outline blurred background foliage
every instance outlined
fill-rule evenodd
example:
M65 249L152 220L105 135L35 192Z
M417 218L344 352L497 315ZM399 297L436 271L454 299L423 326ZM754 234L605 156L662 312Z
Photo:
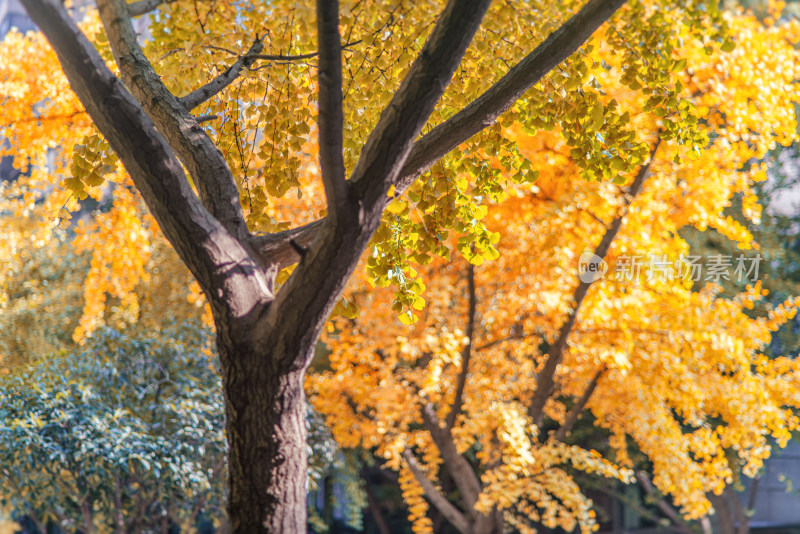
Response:
M222 401L207 330L184 324L159 337L122 333L108 328L100 331L83 347L58 353L32 366L10 372L0 393L0 455L3 468L0 487L6 503L41 531L50 523L70 531L162 532L176 524L193 530L211 518L223 518L224 446Z

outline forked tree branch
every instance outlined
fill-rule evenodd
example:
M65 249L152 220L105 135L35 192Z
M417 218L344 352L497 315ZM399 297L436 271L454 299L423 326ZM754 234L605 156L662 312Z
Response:
M259 313L266 304L266 281L244 248L203 206L192 190L180 165L167 142L135 99L109 69L100 55L57 0L22 0L29 15L46 36L56 52L67 79L91 118L121 160L163 232L206 292L223 292L230 304L227 313L243 318Z
M349 190L346 182L343 152L343 127L344 123L343 110L342 77L342 49L339 31L339 7L338 0L317 0L317 18L319 61L318 71L319 111L319 156L321 176L327 201L328 213L332 223L337 224L342 216L355 216L349 197Z
M98 9L123 80L161 131L189 172L207 209L237 238L245 240L248 235L236 183L223 155L197 121L181 103L165 86L142 51L137 41L125 0L98 0Z
M541 426L543 418L545 404L552 392L555 382L555 373L560 364L568 345L568 340L576 323L581 306L592 282L587 282L579 279L579 283L573 294L573 307L569 316L560 329L557 338L549 351L543 367L538 376L537 385L528 407L528 415L537 426ZM651 152L649 160L641 166L624 198L624 203L621 213L612 221L594 252L597 258L604 259L613 241L619 232L628 208L641 191L648 175L660 142L660 136L656 141L655 145Z
M253 68L253 64L258 60L273 61L292 61L312 58L318 56L319 52L295 55L271 54L261 54L263 47L263 42L260 37L257 37L247 52L237 58L236 62L218 76L201 87L179 99L186 109L190 111L218 94L236 80L245 70ZM208 48L218 49L235 55L233 51L222 48L209 46ZM341 50L360 42L355 41L341 46Z
M435 163L459 145L489 126L529 89L541 80L547 73L577 50L607 20L624 4L627 0L589 0L584 7L511 69L497 82L469 105L416 141L400 172L394 173L389 185L402 192ZM289 262L278 266L283 267L297 261L297 256L291 253L289 242L295 235L318 231L319 226L308 226L286 232L280 240L269 236L254 237L252 246L264 254L274 254ZM384 113L396 108L390 105ZM362 176L368 175L361 171Z
M255 55L259 53L263 48L263 43L261 39L257 37L254 41L247 53L239 57L231 66L218 76L201 87L180 98L179 100L186 110L190 111L218 94L239 77L242 71L249 68L256 59Z
M348 186L354 213L345 219L333 220L326 219L306 252L263 319L266 327L282 324L292 324L307 339L315 339L380 224L383 212L389 200L387 193L393 181L402 168L413 142L449 83L485 13L491 0L450 0L438 20L425 45L375 126L362 150ZM294 365L308 365L312 353L305 353Z
M463 534L469 534L471 531L469 522L462 512L455 507L436 487L433 483L427 476L415 457L410 450L405 450L402 454L411 472L424 491L427 498L457 530Z
M454 400L446 421L448 429L452 429L455 424L456 420L462 409L464 391L469 373L469 365L471 357L475 326L475 319L477 303L474 265L470 263L467 270L468 296L468 303L466 327L466 334L467 342L462 350L461 359L461 369L458 378Z

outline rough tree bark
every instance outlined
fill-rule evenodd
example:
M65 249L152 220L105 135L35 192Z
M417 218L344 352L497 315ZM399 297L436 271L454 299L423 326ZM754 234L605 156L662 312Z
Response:
M223 378L229 447L230 526L233 532L297 533L306 531L306 472L304 375L320 331L378 225L392 187L402 191L442 156L486 127L553 68L575 51L626 0L592 0L473 103L417 140L485 14L491 0L449 0L424 47L370 135L351 176L345 180L342 156L341 42L338 31L338 7L335 0L318 0L321 171L330 216L304 227L265 236L252 236L243 220L236 182L222 155L189 111L236 79L240 72L257 60L261 46L257 38L246 57L185 99L176 98L161 82L136 41L130 18L158 7L164 0L140 0L129 5L123 0L99 0L98 6L122 79L115 77L58 0L22 0L26 10L53 45L73 90L126 169L163 232L197 280L212 306ZM274 276L281 267L299 263L279 292L274 292ZM198 189L192 190L184 168Z

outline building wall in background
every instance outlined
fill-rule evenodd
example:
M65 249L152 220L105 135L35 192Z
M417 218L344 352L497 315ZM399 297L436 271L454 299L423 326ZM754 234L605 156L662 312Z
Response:
M17 0L0 0L0 36L4 36L12 27L16 27L19 31L24 32L34 29L35 26L29 18L24 9Z
M773 455L768 461L764 472L761 476L756 487L755 506L755 513L752 519L752 524L754 528L779 525L800 524L800 443L792 442L784 449L774 450Z

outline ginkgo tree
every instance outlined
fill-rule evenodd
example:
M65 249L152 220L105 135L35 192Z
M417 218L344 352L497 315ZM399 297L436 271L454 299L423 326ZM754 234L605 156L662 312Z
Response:
M770 358L762 353L779 327L795 315L795 298L773 307L766 317L754 318L748 312L764 295L753 254L728 256L725 270L698 264L678 231L686 226L715 229L748 251L758 247L747 228L723 213L736 195L751 221L760 217L753 186L767 177L761 161L769 149L797 138L793 106L800 102L796 23L769 28L750 15L725 16L738 46L733 53L687 40L680 51L687 70L674 78L694 104L694 114L711 139L702 153L685 159L675 141L664 141L661 110L647 111L646 96L624 85L625 62L607 53L607 72L595 75L606 92L603 104L615 107L650 145L653 156L623 185L582 180L580 162L560 130L535 133L521 118L502 132L528 160L538 162L539 178L534 184L508 182L478 219L489 231L493 262L469 249L466 259L420 261L419 276L426 281L429 302L412 330L398 321L391 291L364 271L347 294L351 306L363 310L358 318L338 317L324 336L332 351L325 368L307 379L314 405L328 415L328 423L343 446L373 448L398 474L416 532L432 532L431 507L461 532L502 532L504 524L527 533L542 527L590 532L597 527L591 503L579 486L576 471L639 482L652 493L669 497L661 503L680 527L711 514L714 505L721 533L745 532L748 521L744 505L727 510L729 489L742 473L754 477L775 442L783 446L798 427L800 363L791 354ZM416 183L391 207L388 228L412 228L412 232L386 234L395 244L398 258L415 255L415 237L436 225L439 214L425 207L424 183ZM585 413L611 437L608 457L570 440L570 432ZM586 250L607 261L609 270L602 279L578 278L579 256ZM435 179L462 182L461 190L481 184L458 170L464 160L433 169ZM736 278L750 283L748 290L732 299L721 297L719 282ZM499 159L475 146L476 160L507 174ZM633 472L632 452L647 457L653 472ZM373 269L375 254L365 261Z
M363 253L369 249L369 273L378 284L394 284L394 310L405 323L414 323L424 305L424 285L413 266L456 249L470 260L498 257L496 235L482 219L506 189L535 181L539 164L504 133L515 122L531 129L558 126L581 175L590 182L624 184L649 164L653 134L645 135L603 87L611 57L623 81L661 121L659 137L680 154L699 154L709 142L696 109L678 76L687 66L679 51L686 40L700 42L708 50L733 48L715 2L597 0L552 2L457 0L446 2L318 1L316 6L280 1L99 1L97 18L90 13L79 28L65 6L53 0L22 0L53 49L42 46L41 36L11 34L2 57L2 131L19 165L31 171L28 178L7 187L20 215L38 208L56 175L66 188L43 202L68 208L87 196L115 195L94 244L92 267L99 287L76 336L88 334L108 292L135 313L136 299L126 298L138 279L146 278L147 235L158 227L194 276L211 309L221 364L229 455L229 516L234 532L297 532L305 530L306 456L304 378L318 338L333 308L352 316L354 308L339 298ZM469 515L482 525L495 524L497 502L484 501ZM149 16L148 37L139 40L131 21L138 16ZM424 221L394 220L409 207L428 216ZM40 67L58 60L65 76ZM152 217L136 213L139 194ZM507 474L498 471L496 485L510 484Z

